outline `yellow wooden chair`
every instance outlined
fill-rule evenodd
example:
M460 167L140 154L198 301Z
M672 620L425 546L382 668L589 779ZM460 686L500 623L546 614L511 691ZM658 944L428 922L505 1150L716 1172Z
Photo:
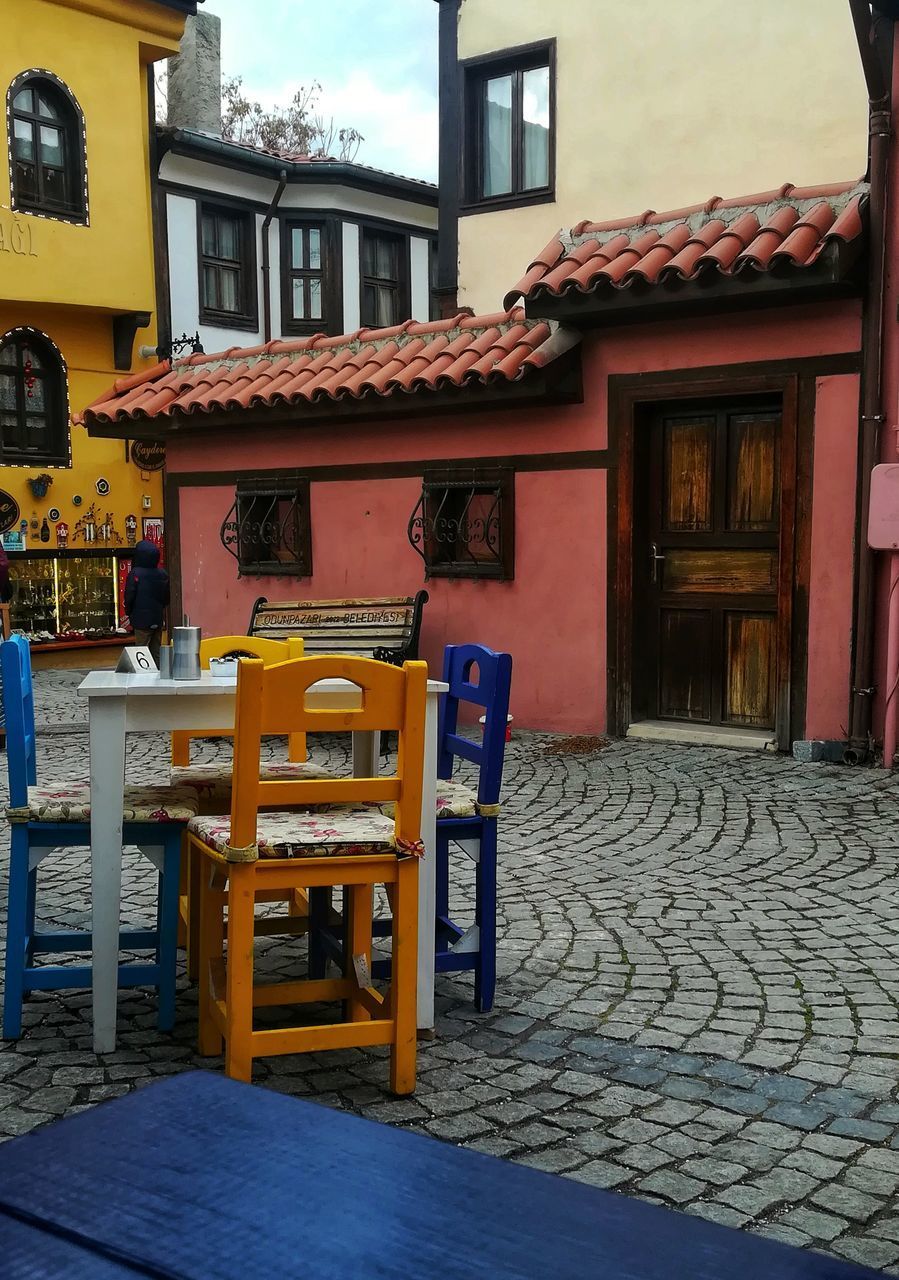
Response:
M196 737L233 737L233 729L173 731L171 735L171 784L195 788L201 812L222 813L231 804L232 764L228 761L191 765L190 760L191 738ZM237 655L260 659L268 666L303 656L304 642L300 636L279 640L237 635L212 637L200 641L200 663L202 669L210 669L211 659ZM179 898L179 946L186 947L188 975L194 980L197 976L196 949L198 934L198 921L196 915L191 923L191 900L196 891L196 873L189 856L182 856ZM330 777L328 770L307 762L307 745L305 732L288 734L288 761L261 764L261 774L268 779L299 776ZM305 898L299 897L292 901L291 911L297 917L296 932L306 931L299 921L309 911Z
M201 863L200 920L199 1050L206 1056L224 1051L226 1075L248 1082L254 1057L379 1044L391 1045L390 1088L399 1095L413 1092L415 1084L417 953L417 891L427 665L408 661L400 669L366 658L321 655L267 667L257 661L242 662L239 667L231 816L200 816L187 827L191 854ZM288 896L301 889L341 886L349 890L345 973L341 978L253 984L254 905L259 896ZM391 777L265 780L258 775L262 734L300 732L396 730L399 734L398 770ZM391 986L386 997L374 989L370 976L374 885L387 885L393 902ZM254 1030L253 1008L310 1002L345 1002L347 1020L324 1025ZM338 677L359 686L339 709L306 708L305 691L318 681ZM269 811L272 806L332 805L324 811ZM393 800L394 817L388 817L376 806Z
M209 669L211 660L236 655L261 659L267 666L303 656L304 644L302 637L290 637L283 641L239 635L214 637L200 640L200 664L202 669ZM186 776L191 785L205 788L209 795L221 776L225 778L228 793L223 799L220 794L215 796L217 801L226 806L230 801L230 768L225 775L222 766L190 766L190 746L192 737L232 737L233 730L213 730L175 731L171 733L171 761L173 776L178 773L180 781ZM288 742L288 760L294 762L305 762L307 754L306 736L303 732L290 735ZM189 777L181 772L186 769L192 770Z

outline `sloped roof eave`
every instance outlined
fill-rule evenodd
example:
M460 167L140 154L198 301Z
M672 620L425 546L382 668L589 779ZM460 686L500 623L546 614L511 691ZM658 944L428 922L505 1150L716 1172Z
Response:
M518 404L579 398L579 335L565 326L527 319L520 309L512 313L480 317L458 316L445 321L419 324L410 321L386 330L362 330L335 340L319 335L303 340L280 340L256 348L233 348L214 354L197 353L182 360L162 362L144 372L122 378L75 417L93 436L157 439L207 428L286 423L297 425L365 418L408 417L437 410L467 413L488 405Z

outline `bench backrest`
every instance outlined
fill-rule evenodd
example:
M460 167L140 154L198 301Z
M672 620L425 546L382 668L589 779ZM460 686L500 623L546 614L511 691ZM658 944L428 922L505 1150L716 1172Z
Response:
M304 639L305 654L324 653L370 656L378 650L387 649L401 655L400 661L417 658L422 608L428 597L427 591L420 591L413 597L402 597L309 601L269 601L262 597L255 602L248 632L252 636L278 639L299 635Z

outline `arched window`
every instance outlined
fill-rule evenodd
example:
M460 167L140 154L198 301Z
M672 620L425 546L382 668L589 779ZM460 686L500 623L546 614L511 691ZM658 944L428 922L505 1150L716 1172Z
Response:
M11 85L8 95L8 118L11 166L11 186L14 208L77 221L87 221L83 116L75 100L61 81L45 72L28 72L18 77Z
M56 348L46 337L31 329L19 328L0 337L0 461L6 464L51 463L65 466L69 460L68 435L68 403L64 365Z

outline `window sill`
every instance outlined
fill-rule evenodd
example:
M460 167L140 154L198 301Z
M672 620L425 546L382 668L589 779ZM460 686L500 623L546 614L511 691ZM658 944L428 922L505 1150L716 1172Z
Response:
M11 205L11 211L16 215L24 214L84 226L88 225L88 214L83 211L70 211L20 203L13 201Z
M253 333L257 332L259 328L258 314L249 314L223 313L213 312L201 309L198 322L213 327L238 329Z
M524 193L473 201L464 202L460 207L459 212L460 216L514 209L556 202L556 195L554 189L531 193Z
M239 577L280 577L311 578L311 570L305 565L242 565L238 564Z
M435 565L426 567L426 575L427 579L438 578L464 579L476 581L499 582L512 580L513 575L504 573L501 568L492 568L479 570L467 565Z

